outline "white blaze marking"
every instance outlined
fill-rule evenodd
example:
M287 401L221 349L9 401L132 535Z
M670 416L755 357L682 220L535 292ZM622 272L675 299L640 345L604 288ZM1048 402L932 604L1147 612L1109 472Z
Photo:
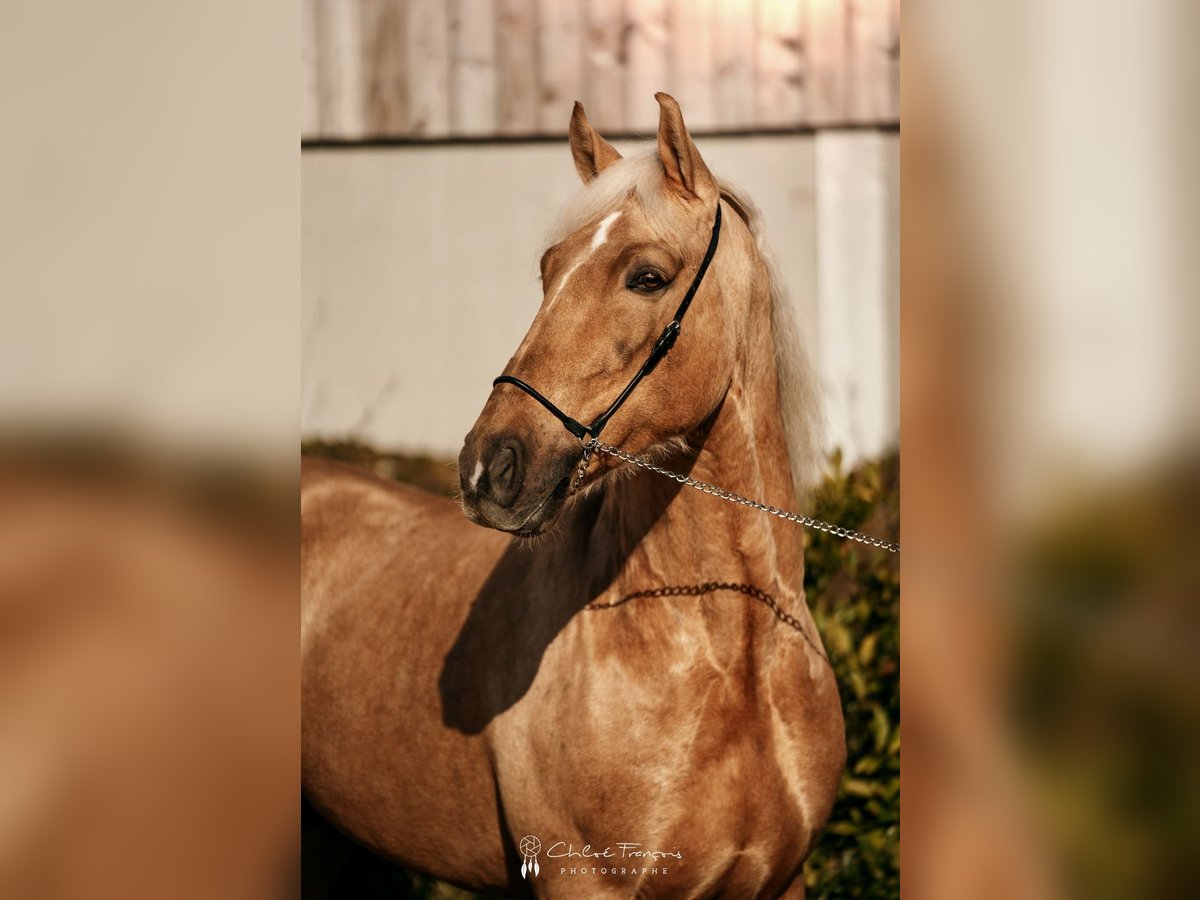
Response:
M483 471L483 465L481 460L478 459L470 480L470 485L473 490L476 487Z
M601 221L592 239L587 253L583 254L567 271L563 277L557 290L547 305L547 309L562 295L572 275L589 256L606 243L611 226L623 215L621 209L611 213Z
M609 214L600 224L591 242L590 249L593 252L605 243L607 239L609 230L612 226L623 213L620 209Z
M565 289L570 278L574 272L582 263L584 259L580 259L571 266L565 274L560 283L558 289L547 305L547 309L561 296Z

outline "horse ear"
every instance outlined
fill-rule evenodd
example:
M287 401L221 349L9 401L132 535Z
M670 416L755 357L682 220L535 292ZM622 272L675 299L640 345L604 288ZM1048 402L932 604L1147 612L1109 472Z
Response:
M582 180L586 184L591 182L601 171L622 158L618 151L594 130L587 119L582 104L576 100L569 126L569 140L576 168Z
M717 185L699 153L685 125L680 108L676 100L668 94L661 92L654 94L660 105L660 118L657 142L660 157L669 182L686 195L708 201L715 200L719 193Z

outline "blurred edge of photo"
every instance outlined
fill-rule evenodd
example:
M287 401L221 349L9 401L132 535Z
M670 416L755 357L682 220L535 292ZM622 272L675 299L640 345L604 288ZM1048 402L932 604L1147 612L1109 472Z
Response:
M902 872L905 889L913 897L1189 896L1199 882L1200 774L1193 763L1200 730L1200 644L1195 606L1198 486L1196 366L1196 133L1195 6L1183 3L953 4L933 1L905 5L902 101L902 383L903 499L902 704L904 723Z
M5 138L0 147L0 740L0 896L16 898L275 897L296 895L299 881L297 504L299 171L296 143L297 11L290 5L116 3L8 4L0 13L0 100Z

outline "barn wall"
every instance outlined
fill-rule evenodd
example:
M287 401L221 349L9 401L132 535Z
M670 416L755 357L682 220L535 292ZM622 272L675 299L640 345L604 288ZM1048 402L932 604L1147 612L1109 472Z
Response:
M651 133L658 115L652 94L665 89L679 99L694 132L739 132L851 124L894 124L898 120L899 72L899 0L302 0L302 61L301 133L308 142L558 135L575 99L583 100L593 123L605 133L634 135Z
M302 154L302 291L304 335L302 433L307 437L354 437L384 448L454 455L490 390L490 384L521 339L540 302L537 268L542 235L558 205L578 186L565 141L540 143L342 148ZM851 459L875 454L896 441L898 424L898 135L889 132L824 130L815 134L702 138L700 148L714 171L744 186L761 207L828 398L831 446L843 447Z

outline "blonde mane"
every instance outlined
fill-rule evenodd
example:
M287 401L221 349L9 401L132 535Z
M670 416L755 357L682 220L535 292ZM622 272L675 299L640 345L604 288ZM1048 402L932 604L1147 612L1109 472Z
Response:
M723 202L746 223L767 270L770 288L771 318L779 391L778 401L797 496L803 498L824 472L823 439L824 423L819 389L796 323L795 312L768 241L760 211L741 189L721 178L717 178ZM571 199L558 214L547 236L547 246L558 242L624 203L634 193L656 231L678 245L686 239L676 214L666 203L662 184L665 174L653 144L605 170Z
M757 248L767 270L770 288L771 319L779 392L779 405L796 492L803 499L817 483L825 471L824 446L824 419L821 395L816 375L811 366L808 353L797 324L795 309L779 271L758 207L739 188L718 177L722 198L742 216L755 240Z

